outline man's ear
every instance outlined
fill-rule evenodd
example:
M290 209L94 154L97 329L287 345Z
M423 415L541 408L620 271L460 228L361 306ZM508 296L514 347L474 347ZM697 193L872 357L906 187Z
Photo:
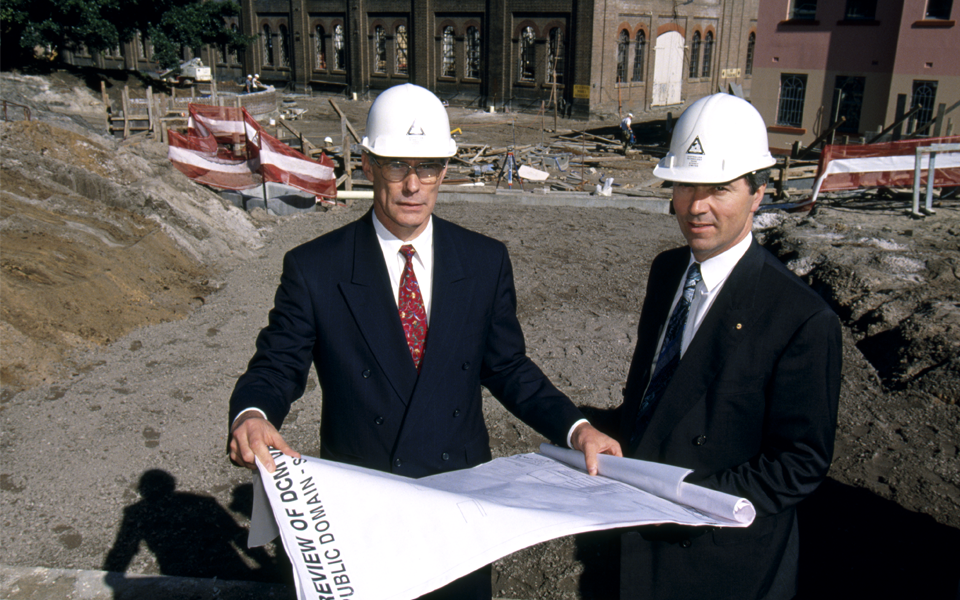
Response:
M374 180L372 166L369 159L367 152L363 152L361 156L362 156L362 170L364 174L368 181L373 182Z
M753 200L751 207L751 213L755 213L758 209L764 197L767 186L767 184L762 184L764 185L759 186Z

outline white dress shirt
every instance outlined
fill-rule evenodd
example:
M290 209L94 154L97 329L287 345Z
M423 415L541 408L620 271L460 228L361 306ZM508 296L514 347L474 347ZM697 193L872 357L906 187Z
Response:
M373 217L373 223L387 269L395 302L399 302L399 287L406 260L405 256L400 253L400 248L405 245L412 245L416 251L412 259L414 273L417 279L426 312L428 326L430 319L432 300L432 288L434 256L432 215L430 216L426 227L416 239L409 241L401 240L391 233L379 220L375 211Z
M689 311L681 342L681 357L683 356L708 312L733 269L749 249L753 236L749 234L734 246L718 255L700 263L702 280L697 284ZM651 373L655 371L656 363L666 330L666 324L664 322L651 368ZM682 295L685 279L682 277L668 314L672 313ZM692 252L686 270L695 262Z

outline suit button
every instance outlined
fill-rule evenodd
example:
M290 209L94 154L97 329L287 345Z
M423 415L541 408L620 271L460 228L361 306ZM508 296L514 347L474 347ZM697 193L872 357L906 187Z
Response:
M459 416L461 411L459 410L461 409L455 409L453 413L453 417L455 418Z
M368 370L364 370L362 373L362 377L365 378L369 378L371 374L371 372L368 368Z
M707 437L704 435L699 435L693 440L693 444L697 446L701 446L705 444Z
M384 421L384 418L381 416L379 416L375 418L375 424L378 425L383 425Z
M468 362L464 362L461 367L463 371L469 370L470 366L470 363Z
M691 540L687 539L685 539L680 542L680 546L683 548L690 548L692 544Z
M442 452L441 458L444 462L445 461L449 460L450 457L448 453L444 452L443 454Z
M402 460L399 458L398 458L394 460L394 466L398 468L402 466Z

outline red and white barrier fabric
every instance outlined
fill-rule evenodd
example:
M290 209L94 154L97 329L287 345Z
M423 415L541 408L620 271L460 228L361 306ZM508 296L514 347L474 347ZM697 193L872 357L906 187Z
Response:
M265 181L285 184L315 195L319 199L336 199L336 180L331 159L324 154L316 161L293 149L266 132L244 108L224 107L190 104L187 135L169 131L168 157L177 169L193 180L219 189L242 190L256 187Z
M858 189L870 187L913 187L914 181L917 147L939 144L960 144L960 136L942 137L863 145L826 145L821 155L811 203L815 202L820 192ZM937 153L935 161L934 187L960 186L960 152ZM929 154L921 156L922 184L926 184L929 161Z

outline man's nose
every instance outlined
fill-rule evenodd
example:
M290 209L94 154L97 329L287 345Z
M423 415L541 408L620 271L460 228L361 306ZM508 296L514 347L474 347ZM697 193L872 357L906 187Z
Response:
M403 182L404 190L410 193L416 193L421 187L421 183L418 175L415 169L410 169Z
M699 214L707 211L707 202L713 197L713 188L709 186L694 186L692 194L692 199L690 207L691 212Z

